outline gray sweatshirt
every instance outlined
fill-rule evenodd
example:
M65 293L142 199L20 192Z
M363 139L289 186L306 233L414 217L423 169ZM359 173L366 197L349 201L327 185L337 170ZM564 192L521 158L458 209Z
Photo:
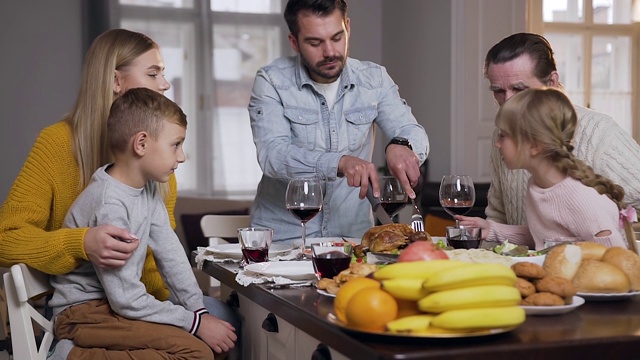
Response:
M160 195L156 195L155 187L150 184L141 189L132 188L116 180L106 173L107 164L95 172L90 183L74 202L65 218L63 227L91 227L108 224L127 229L139 238L140 245L123 267L116 269L105 269L93 266L92 262L85 262L68 274L52 276L50 281L55 290L53 297L49 303L56 315L67 307L93 300L107 298L113 311L126 318L177 326L195 335L199 326L201 314L206 313L203 302L203 295L197 283L183 248L177 236L171 227L165 206ZM144 284L140 281L148 247L152 249L158 269L170 291L172 301L160 301L146 292Z

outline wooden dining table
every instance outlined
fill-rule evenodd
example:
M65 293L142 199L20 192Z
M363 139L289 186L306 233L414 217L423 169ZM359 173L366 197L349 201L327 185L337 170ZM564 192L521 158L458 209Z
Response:
M540 316L527 316L525 323L514 329L503 333L480 336L452 338L375 335L349 330L330 321L328 317L333 310L333 298L319 293L315 287L271 289L264 285L253 284L248 286L239 285L235 280L237 265L205 261L203 271L219 280L222 285L222 298L233 306L238 306L238 298L246 299L316 340L320 344L334 350L345 358L356 359L468 359L479 360L518 359L640 359L640 299L636 296L614 301L589 301L572 311L564 314ZM259 341L247 337L243 342ZM262 358L262 355L250 357L245 358Z

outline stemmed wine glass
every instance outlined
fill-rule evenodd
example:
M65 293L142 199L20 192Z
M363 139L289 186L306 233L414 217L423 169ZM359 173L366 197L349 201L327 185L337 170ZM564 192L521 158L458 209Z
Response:
M380 205L392 219L404 208L408 200L408 196L404 191L398 179L392 176L379 176L380 190Z
M442 179L439 191L439 197L440 203L444 210L453 217L455 215L466 215L471 209L475 202L475 190L473 182L470 176L464 175L445 175ZM456 226L459 227L459 221L456 219Z
M314 217L321 211L323 202L322 185L322 181L318 178L296 178L289 181L286 192L286 207L296 218L300 220L302 229L302 246L304 246L306 238L306 223Z

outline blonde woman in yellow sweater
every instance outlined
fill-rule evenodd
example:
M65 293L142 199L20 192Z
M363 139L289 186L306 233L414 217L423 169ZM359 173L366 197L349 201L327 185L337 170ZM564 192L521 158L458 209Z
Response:
M130 88L145 87L161 93L169 89L170 85L164 77L164 65L159 46L146 35L122 29L114 29L101 34L92 44L85 58L78 97L69 114L61 121L42 130L0 210L0 267L7 267L20 262L48 274L63 274L71 271L87 260L102 268L116 268L124 265L138 245L137 239L125 229L108 226L98 226L93 228L61 229L64 217L74 200L87 185L93 173L100 167L113 161L108 149L106 128L108 113L113 100ZM150 250L148 250L141 281L145 284L148 292L160 300L169 299L169 293L159 273ZM174 209L177 195L176 176L172 176L162 191L172 227L175 228ZM205 297L205 305L210 313L233 324L238 329L237 317L222 303Z

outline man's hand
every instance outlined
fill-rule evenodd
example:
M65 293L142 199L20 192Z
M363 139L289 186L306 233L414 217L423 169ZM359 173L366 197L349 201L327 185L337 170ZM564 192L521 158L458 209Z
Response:
M118 268L123 266L139 245L138 237L126 230L110 225L101 225L89 229L86 233L84 239L84 249L90 261L95 265L102 268Z
M219 353L226 352L233 348L234 348L237 337L235 333L235 328L229 323L219 319L209 314L202 314L201 323L196 335L208 345L214 352Z
M414 199L416 195L413 189L418 183L420 175L420 161L416 154L409 148L403 145L391 144L386 148L386 161L391 174L399 180L404 190L411 199Z
M376 166L372 163L353 156L344 155L340 159L338 166L338 173L347 178L348 185L352 187L360 187L359 198L364 200L369 186L372 186L374 197L378 198L380 195L380 191Z

